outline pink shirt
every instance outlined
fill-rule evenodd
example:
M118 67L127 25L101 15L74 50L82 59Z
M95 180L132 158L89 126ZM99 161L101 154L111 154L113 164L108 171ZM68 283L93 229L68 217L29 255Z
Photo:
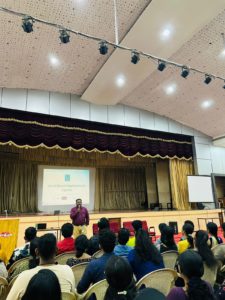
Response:
M89 225L89 215L88 211L85 207L81 207L79 212L77 207L73 207L75 208L72 208L70 213L70 217L72 220L73 225L77 226L84 225Z

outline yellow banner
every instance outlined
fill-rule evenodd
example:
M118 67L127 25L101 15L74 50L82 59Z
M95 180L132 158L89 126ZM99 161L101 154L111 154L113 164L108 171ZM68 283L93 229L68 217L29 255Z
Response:
M14 249L16 248L18 236L19 220L20 219L0 219L0 259L2 259L6 264L10 258L12 254Z

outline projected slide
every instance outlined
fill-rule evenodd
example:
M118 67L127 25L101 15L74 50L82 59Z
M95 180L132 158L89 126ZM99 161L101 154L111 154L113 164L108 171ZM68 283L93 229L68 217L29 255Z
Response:
M80 198L82 199L84 204L88 204L89 202L90 171L86 169L85 170L81 169L59 169L45 168L43 171L43 178L42 201L42 206L65 205L71 205L75 204L75 199Z

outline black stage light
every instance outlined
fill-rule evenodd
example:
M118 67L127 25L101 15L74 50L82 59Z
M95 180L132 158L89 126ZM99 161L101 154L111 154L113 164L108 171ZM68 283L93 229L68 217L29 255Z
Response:
M22 27L24 31L24 32L29 33L33 31L33 22L34 22L32 18L28 16L27 16L23 18L22 21Z
M99 44L99 51L101 55L104 55L108 53L108 49L107 42L105 41L100 41Z
M158 64L158 70L162 72L166 67L166 66L165 62L161 61L159 61Z
M225 89L225 80L224 82L223 89Z
M137 64L139 62L140 58L140 56L138 52L134 51L132 51L131 56L131 61L133 64Z
M208 85L212 80L212 79L209 75L205 75L205 78L204 83Z
M60 36L59 37L62 43L66 44L66 43L70 42L70 36L66 30L65 29L61 29L63 30L60 30Z
M181 76L184 78L186 78L189 74L189 69L187 68L182 68Z

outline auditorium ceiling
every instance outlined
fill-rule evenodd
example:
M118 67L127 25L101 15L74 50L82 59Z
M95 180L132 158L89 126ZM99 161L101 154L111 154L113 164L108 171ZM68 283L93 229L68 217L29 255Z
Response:
M0 87L37 89L76 94L80 95L82 99L97 104L104 104L113 105L120 103L146 110L165 116L203 132L211 137L217 137L225 134L225 95L224 82L220 80L214 80L208 85L204 84L204 76L193 72L185 79L180 76L181 69L175 67L167 66L163 72L157 71L157 63L143 57L136 65L130 63L130 53L110 47L108 54L104 56L99 54L98 42L72 35L68 44L60 43L58 29L39 23L34 23L34 31L28 34L23 32L20 17L0 12L0 68L1 72L0 81ZM118 33L119 41L122 45L145 52L189 66L200 69L204 72L225 77L225 9L225 0L169 0L116 0L118 16ZM30 0L0 0L0 6L20 12L76 30L114 42L115 38L114 17L114 0L42 0L38 1Z

